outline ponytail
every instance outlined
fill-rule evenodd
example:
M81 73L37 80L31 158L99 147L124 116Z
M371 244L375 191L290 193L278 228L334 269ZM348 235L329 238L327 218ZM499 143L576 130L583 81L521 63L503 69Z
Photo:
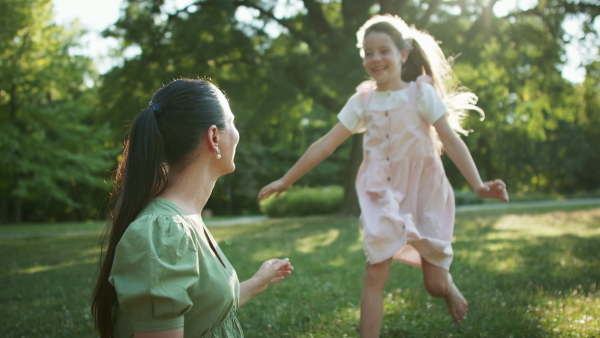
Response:
M473 110L479 113L482 121L484 117L484 111L476 105L478 97L459 83L452 70L451 66L453 59L446 58L437 41L427 32L418 30L413 26L408 26L403 20L396 16L386 15L376 15L367 21L357 32L358 46L363 54L362 46L365 36L372 31L382 32L388 34L400 51L409 50L408 58L402 67L401 76L402 80L406 82L416 81L418 76L425 74L432 78L434 87L446 105L449 124L455 132L466 135L470 132L462 128L461 124L467 114L467 110Z
M148 107L137 116L133 123L128 137L125 143L122 157L115 175L112 196L118 196L112 215L111 226L108 244L101 267L99 280L93 293L92 312L101 337L114 338L113 311L117 302L117 296L113 286L108 280L111 272L117 244L130 224L144 207L148 204L151 198L162 191L166 185L167 176L164 164L165 160L162 138L157 123L154 109Z
M401 76L402 80L406 82L411 82L416 81L419 76L424 74L430 76L433 80L433 73L427 55L423 51L419 44L415 40L411 39L406 39L410 47L408 56L406 60L402 65ZM433 86L437 85L434 80Z

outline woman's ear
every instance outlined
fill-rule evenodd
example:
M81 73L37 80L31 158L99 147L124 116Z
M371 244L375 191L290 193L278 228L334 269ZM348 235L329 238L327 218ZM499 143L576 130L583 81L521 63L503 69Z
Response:
M215 125L211 125L208 130L205 136L205 140L211 152L215 152L213 153L218 154L220 153L218 146L220 138L220 133L218 129Z

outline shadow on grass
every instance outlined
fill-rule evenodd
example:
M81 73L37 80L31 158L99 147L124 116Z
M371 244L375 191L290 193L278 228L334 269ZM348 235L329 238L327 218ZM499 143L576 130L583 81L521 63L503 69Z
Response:
M226 244L227 239L222 237L220 231L213 231L223 250L236 269L240 280L244 280L252 276L263 261L270 258L280 258L289 257L295 269L292 275L283 282L272 286L263 294L256 297L247 305L239 311L239 317L247 337L269 336L274 337L290 336L296 337L306 333L323 332L324 336L342 336L348 332L357 332L359 295L362 286L361 277L365 260L357 220L353 218L325 217L304 218L273 220L266 231L251 232L251 239L246 236L249 232L230 239L230 245Z
M582 214L557 212L530 214L526 213L507 219L497 216L460 220L457 224L458 241L454 245L456 256L452 271L455 279L470 303L469 320L454 331L449 331L455 336L516 336L531 337L564 336L566 328L572 331L566 335L597 335L600 331L593 327L580 329L572 326L574 317L597 318L598 313L596 285L600 279L600 263L597 259L600 253L600 235L595 235L600 219L600 212ZM542 223L532 224L542 230L528 229L519 237L518 225L510 222L522 222L524 226L529 226L532 219L540 219ZM590 306L570 306L564 303L564 297L571 298L575 304L589 296L597 301L588 301ZM469 222L480 223L476 230L469 226ZM579 293L582 299L572 299L572 293ZM551 303L563 303L558 309Z
M454 246L457 253L452 270L457 282L470 303L469 319L463 324L451 323L444 301L428 296L422 285L422 278L420 269L394 263L386 292L384 321L382 331L383 337L423 337L438 336L483 337L487 336L544 337L553 336L553 327L547 316L564 315L560 310L555 314L536 311L543 303L560 296L569 295L575 290L584 294L595 293L595 285L600 279L600 267L597 259L600 246L600 236L579 236L568 233L560 236L519 236L518 230L497 228L503 214L473 215L457 220L457 241ZM236 268L241 280L250 277L262 260L270 258L267 253L277 253L290 258L296 269L291 277L255 299L240 311L240 319L248 336L292 337L358 335L360 296L365 261L357 219L324 218L290 219L271 223L266 233L253 233L252 241L238 247L222 245ZM516 231L511 240L494 238L499 234L509 234ZM231 239L234 244L248 239L243 236ZM589 228L590 222L579 222L578 227ZM518 217L527 216L532 213L519 213ZM592 216L591 223L599 221ZM536 212L534 216L548 213Z
M0 337L95 337L95 333L89 309L89 302L96 275L98 258L98 235L88 235L46 238L33 238L2 241L0 248L0 268L3 272L0 278Z
M421 270L397 263L393 265L385 296L385 314L382 331L383 337L504 337L599 336L600 330L586 321L587 329L572 327L573 319L600 318L596 286L600 279L600 232L600 210L585 212L563 212L459 215L456 223L455 258L451 272L471 305L468 320L462 324L452 324L443 301L427 295L422 285ZM239 311L239 318L247 337L358 337L360 298L365 260L357 218L323 217L272 220L250 225L211 228L212 233L236 270L241 281L250 278L265 259L289 257L296 270L292 275L252 300ZM24 239L3 241L0 250L0 337L38 336L75 337L94 337L95 333L89 311L89 301L97 270L98 235Z

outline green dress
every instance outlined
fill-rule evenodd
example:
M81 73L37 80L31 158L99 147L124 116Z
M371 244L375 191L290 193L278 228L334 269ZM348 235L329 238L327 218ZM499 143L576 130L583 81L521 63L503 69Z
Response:
M133 337L133 332L152 332L183 328L185 337L243 337L242 329L236 317L239 299L239 283L235 270L225 257L212 236L200 220L187 216L172 202L162 199L153 199L130 225L117 245L112 269L109 280L116 290L119 306L115 313L114 321L116 337Z

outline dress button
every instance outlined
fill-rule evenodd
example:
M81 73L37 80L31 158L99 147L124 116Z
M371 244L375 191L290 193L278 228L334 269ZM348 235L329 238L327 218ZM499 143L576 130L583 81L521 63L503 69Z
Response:
M391 181L391 177L387 177L387 181L390 182Z
M386 157L386 160L389 161L391 159L388 157Z
M389 115L387 110L385 113L386 118L388 115Z
M386 138L389 139L389 134L386 134Z

